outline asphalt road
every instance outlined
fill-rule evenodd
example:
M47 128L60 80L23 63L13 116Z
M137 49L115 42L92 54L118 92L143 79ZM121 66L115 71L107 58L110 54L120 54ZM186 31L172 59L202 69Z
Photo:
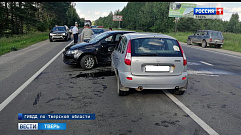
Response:
M207 128L198 122L175 103L162 90L145 90L141 92L131 91L129 95L124 97L117 96L116 77L110 70L110 65L104 65L88 71L84 71L80 68L75 66L70 66L63 63L61 54L59 56L45 69L5 107L1 110L0 135L42 134L46 134L103 135L144 135L149 134L154 135L158 134L173 135L203 135L207 134ZM174 95L182 104L220 135L236 135L241 133L241 110L240 105L241 101L240 97L241 93L241 54L212 48L206 48L204 49L199 46L190 46L182 44L184 50L188 61L189 85L185 94L180 96ZM67 45L72 41L66 41L50 42L47 40L34 45L25 49L9 53L0 57L0 104L5 100L32 76L62 50ZM96 114L96 120L90 120L18 120L17 113L35 114L78 113L92 113ZM67 129L63 131L50 131L44 130L40 131L18 131L18 123L67 123Z

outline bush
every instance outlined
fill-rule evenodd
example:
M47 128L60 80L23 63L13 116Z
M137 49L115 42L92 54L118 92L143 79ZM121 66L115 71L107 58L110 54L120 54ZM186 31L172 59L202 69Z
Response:
M42 32L46 32L48 28L48 25L46 23L40 22L37 26L37 30Z

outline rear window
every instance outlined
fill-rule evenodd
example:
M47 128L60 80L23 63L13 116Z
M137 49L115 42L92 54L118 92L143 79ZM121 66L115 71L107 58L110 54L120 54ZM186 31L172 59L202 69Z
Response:
M182 57L182 54L179 46L176 40L163 38L142 38L138 39L135 39L131 40L131 50L132 56L155 56L172 57Z
M104 32L104 30L102 29L92 29L95 34L99 34Z
M222 33L220 32L211 32L211 35L214 36L219 36L220 37L221 36L222 38Z

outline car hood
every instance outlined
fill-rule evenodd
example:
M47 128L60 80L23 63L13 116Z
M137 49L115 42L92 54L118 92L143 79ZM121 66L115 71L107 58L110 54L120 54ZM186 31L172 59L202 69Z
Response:
M54 31L51 33L66 33L66 31Z
M75 50L76 49L85 47L93 45L94 44L84 42L82 43L80 43L75 45L71 45L67 47L66 46L66 50L70 49L71 50Z

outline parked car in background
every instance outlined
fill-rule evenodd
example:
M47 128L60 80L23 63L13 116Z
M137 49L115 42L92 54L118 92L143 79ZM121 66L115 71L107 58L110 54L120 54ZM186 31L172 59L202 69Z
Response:
M83 42L75 45L67 46L63 52L63 61L65 64L74 65L79 65L84 69L90 69L94 68L94 66L100 63L111 63L110 55L119 41L119 37L124 34L129 33L134 33L131 31L108 31L98 35L87 43L88 42Z
M217 48L222 48L224 38L223 37L222 32L218 31L208 30L198 30L192 35L188 36L187 43L188 45L192 45L192 43L196 43L200 45L204 48L208 46L213 45Z
M116 47L111 56L112 64L112 69L115 71L117 79L117 91L120 96L127 95L128 91L132 88L140 91L144 89L170 89L176 94L180 95L184 94L188 84L187 61L186 57L182 48L178 41L173 37L161 34L153 33L131 33L129 34L124 34L121 38L120 42Z
M106 31L102 28L92 28L92 30L95 34L90 37L93 38L97 36L97 35L102 33Z
M51 30L49 34L49 38L50 42L54 41L55 40L66 40L66 41L71 39L71 33L70 33L68 28L65 26L57 26L55 27Z

